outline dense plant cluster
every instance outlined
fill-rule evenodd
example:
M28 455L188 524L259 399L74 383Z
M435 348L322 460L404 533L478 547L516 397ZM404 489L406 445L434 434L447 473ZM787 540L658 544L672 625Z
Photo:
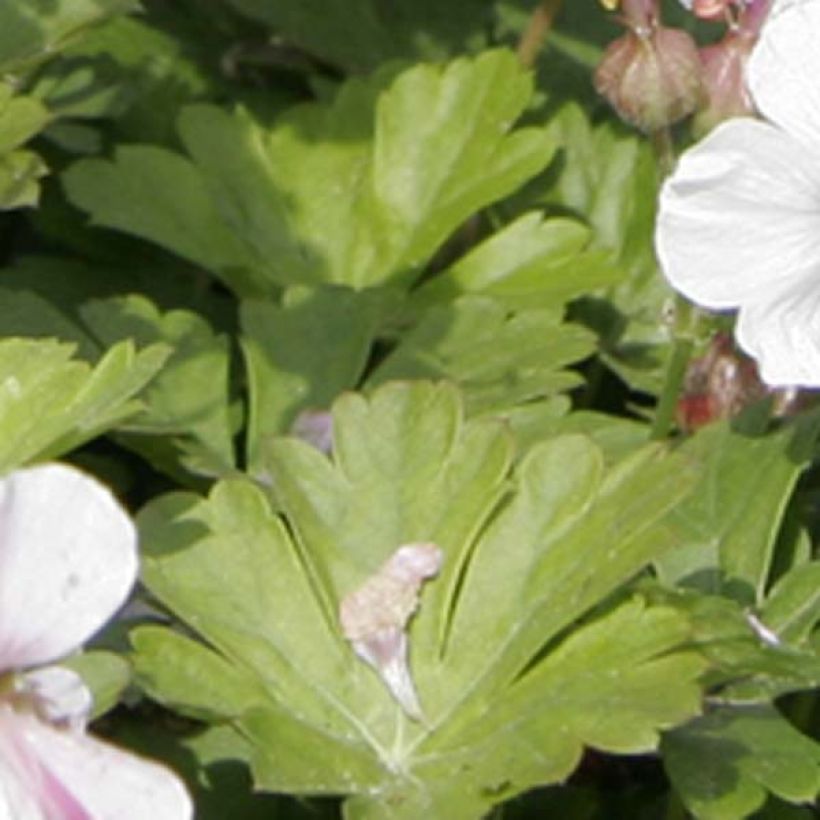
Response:
M806 170L820 104L779 61L790 14L820 37L820 2L597 0L9 0L0 5L0 636L0 816L31 819L391 818L810 818L820 786L820 581L817 454L820 416L808 386L820 384L813 281L815 171ZM736 348L731 313L709 314L675 294L669 282L706 308L741 308ZM765 65L768 79L747 84L747 65Z

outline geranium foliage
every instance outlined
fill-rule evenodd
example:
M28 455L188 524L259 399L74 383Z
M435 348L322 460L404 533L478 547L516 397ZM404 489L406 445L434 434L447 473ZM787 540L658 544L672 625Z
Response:
M13 562L22 532L45 558L19 585L58 602L80 582L103 587L112 567L72 575L66 541L83 531L104 557L96 523L63 499L60 475L122 501L122 527L139 531L140 579L124 608L52 673L86 699L71 713L66 692L38 691L25 665L6 663L0 685L0 816L47 816L124 799L84 775L79 792L21 765L20 733L54 740L37 765L77 743L98 748L169 787L168 820L191 810L205 820L273 818L477 818L810 817L820 789L820 577L817 451L820 417L812 391L817 348L814 131L819 0L778 4L768 25L769 0L684 3L673 0L300 0L11 0L0 5L0 509L0 560ZM21 488L34 475L56 476L28 521ZM6 655L26 606L8 604ZM690 305L673 284L711 308L740 307L740 318ZM801 147L756 154L764 140Z

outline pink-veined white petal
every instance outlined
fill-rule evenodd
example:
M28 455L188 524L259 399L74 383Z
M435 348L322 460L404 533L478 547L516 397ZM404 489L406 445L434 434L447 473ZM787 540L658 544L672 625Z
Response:
M810 274L813 260L820 260L820 141L814 154L779 128L763 122L743 118L725 122L683 155L674 173L663 186L656 230L656 248L662 269L672 285L696 303L714 309L734 308L748 300L759 301Z
M15 713L0 706L0 774L5 782L0 789L0 819L7 820L189 820L193 815L191 801L180 780L165 767L120 750L80 732L52 728L32 715Z
M70 466L47 464L16 471L0 481L0 671L23 668L50 662L76 649L104 625L125 600L135 581L137 572L137 535L131 520L106 487L93 478Z
M764 27L762 35L752 54L748 68L748 81L754 101L762 114L808 146L820 144L820 84L816 81L820 73L820 49L817 44L820 31L820 2L816 0L780 0L775 4Z

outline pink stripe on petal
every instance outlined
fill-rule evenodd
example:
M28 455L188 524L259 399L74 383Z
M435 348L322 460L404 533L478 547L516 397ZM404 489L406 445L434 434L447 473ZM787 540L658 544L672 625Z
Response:
M28 715L17 714L9 706L0 706L0 778L2 785L0 792L0 817L9 817L18 820L95 820L61 783L45 768L28 742L26 735L29 724L36 719Z
M59 807L84 812L76 815L77 820L192 820L194 807L181 780L166 767L120 749L80 732L56 729L30 716L18 716L26 721L25 740L28 750L35 756L42 771L47 777L45 790L40 792ZM74 820L75 815L46 815L47 820Z
M42 768L42 778L40 786L40 798L46 817L50 820L94 820L93 816L81 806L65 787L63 783L46 769Z

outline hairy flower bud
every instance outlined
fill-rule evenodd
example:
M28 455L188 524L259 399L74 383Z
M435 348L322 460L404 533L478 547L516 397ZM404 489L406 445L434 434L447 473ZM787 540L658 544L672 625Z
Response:
M695 133L699 135L705 133L724 120L737 116L745 116L753 113L754 105L745 83L745 68L771 4L771 0L750 0L739 9L737 20L732 25L724 38L716 44L702 48L700 54L703 67L703 78L708 96L708 103L696 116L694 123Z
M703 100L702 71L697 49L691 37L685 32L660 25L656 4L647 0L634 0L622 4L623 19L628 31L609 45L595 74L595 87L613 106L621 118L647 132L663 128L693 112Z

